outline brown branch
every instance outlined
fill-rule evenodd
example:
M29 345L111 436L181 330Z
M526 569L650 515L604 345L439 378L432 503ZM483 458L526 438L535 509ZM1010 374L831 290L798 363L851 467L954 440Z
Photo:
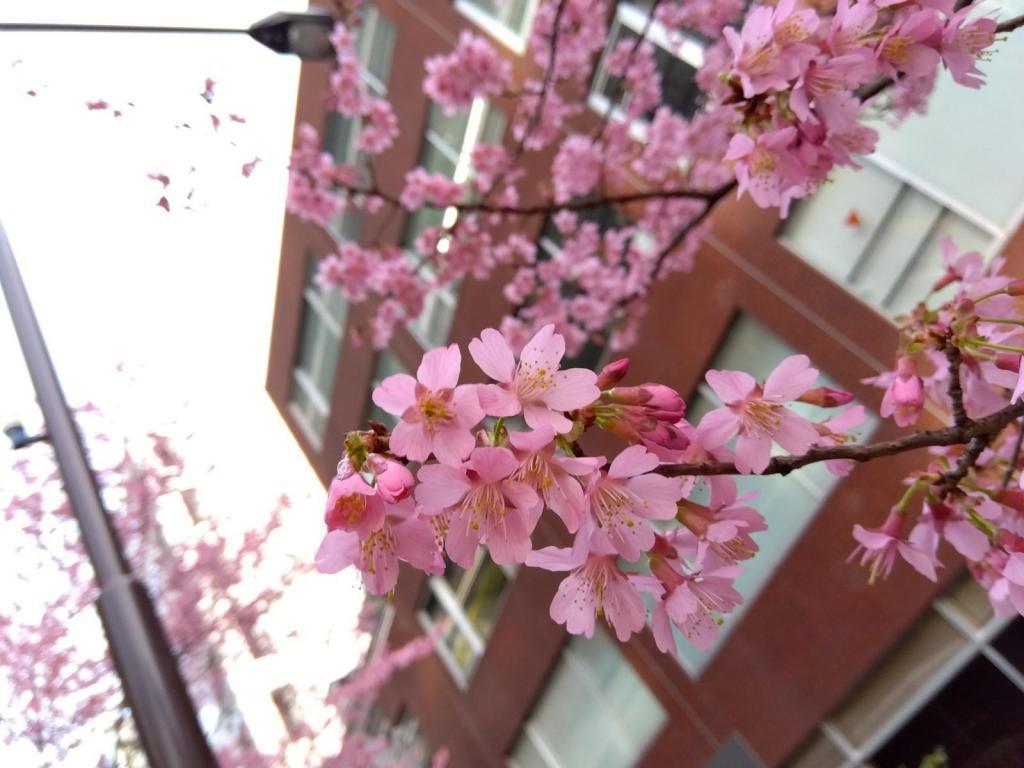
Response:
M1006 407L986 417L970 421L966 426L952 426L940 429L918 432L899 439L864 445L845 445L811 448L804 455L782 456L772 458L763 475L787 475L793 471L808 465L830 460L850 460L861 463L888 456L893 456L921 448L970 444L977 438L983 442L982 449L1010 423L1024 415L1024 400ZM699 463L662 465L657 471L663 475L671 477L725 475L741 474L732 462L711 461Z
M944 498L952 492L966 476L968 472L977 462L981 454L994 438L995 434L974 436L969 442L967 448L961 455L953 469L942 474L941 479L937 486L940 498Z
M1011 32L1024 27L1024 14L1023 14L999 24L996 29L996 33Z
M962 358L959 348L952 340L952 334L948 333L942 343L942 349L948 362L949 377L948 390L955 425L962 427L970 423L964 404L960 370Z

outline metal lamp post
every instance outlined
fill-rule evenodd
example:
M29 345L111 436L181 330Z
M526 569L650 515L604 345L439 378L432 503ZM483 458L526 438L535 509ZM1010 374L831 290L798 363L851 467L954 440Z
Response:
M305 12L281 12L273 14L245 29L234 28L79 24L47 23L0 23L0 31L45 32L75 32L197 34L239 34L246 35L278 53L296 55L303 60L318 60L330 58L334 53L329 38L334 25L334 18L324 11L315 8Z

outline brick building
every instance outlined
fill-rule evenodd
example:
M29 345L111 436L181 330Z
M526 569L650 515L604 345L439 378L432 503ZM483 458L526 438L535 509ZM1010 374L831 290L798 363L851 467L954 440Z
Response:
M866 465L841 482L821 467L808 467L786 478L744 478L743 490L756 490L770 527L738 585L746 605L724 625L723 639L709 655L680 644L680 660L659 654L648 632L623 645L601 630L592 641L570 637L547 617L559 574L497 566L484 556L468 571L453 567L441 578L404 571L384 633L396 645L440 621L447 628L438 654L400 675L384 696L384 715L430 746L448 745L455 766L696 766L791 765L806 768L913 765L941 745L958 764L1024 766L1024 622L993 619L982 590L963 578L952 550L938 586L900 568L887 583L869 589L862 569L846 564L854 522L878 522L899 492L901 477L924 460L919 454ZM929 116L884 133L878 151L859 173L842 171L784 222L744 200L721 204L693 271L657 286L633 362L631 380L669 383L686 396L691 419L717 404L702 378L709 367L741 367L762 378L786 354L805 352L830 380L876 411L880 392L859 382L890 366L897 334L888 317L912 305L942 272L937 237L952 233L963 249L1003 255L1024 274L1024 147L1015 141L1024 122L1024 102L1014 92L1024 76L1024 44L1008 40L986 66L990 84L976 92L940 82ZM354 344L346 329L364 320L364 309L322 292L311 281L316 259L335 245L329 235L290 216L285 225L267 388L324 483L333 475L345 434L369 417L386 420L369 399L373 385L392 373L415 369L424 350L445 342L466 343L484 327L497 324L507 307L500 278L434 294L421 320L397 332L389 349L379 352ZM462 115L446 116L421 93L423 58L449 50L462 28L492 36L521 76L534 66L523 53L536 0L378 0L368 4L359 44L368 82L395 105L402 137L375 167L381 187L399 189L406 170L418 163L464 181L473 144L504 140L513 103L479 100ZM353 159L352 125L323 109L329 66L304 64L296 119L324 129L327 145L340 162ZM702 61L704 43L697 35L676 45L654 25L651 32L665 79L665 101L685 115L694 108L693 73ZM362 217L343 214L334 227L337 238L372 238L409 246L421 229L450 214ZM608 45L642 30L650 0L621 0L612 13ZM600 119L610 84L598 60L584 126ZM532 156L522 190L543 183L551 157ZM899 430L873 416L863 430L863 439L891 439ZM540 216L523 222L523 233L550 247L547 223ZM535 546L564 542L563 532L542 526L534 536Z

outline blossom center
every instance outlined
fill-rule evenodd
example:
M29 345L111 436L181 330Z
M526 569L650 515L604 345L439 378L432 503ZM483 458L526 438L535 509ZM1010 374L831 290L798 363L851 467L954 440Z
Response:
M780 413L782 406L759 399L744 403L741 418L741 422L745 432L773 433L781 422Z
M606 528L614 528L625 525L628 529L634 527L634 507L640 500L633 494L621 486L609 483L604 483L598 487L592 498L592 507L599 526Z
M435 392L428 392L418 400L419 412L429 431L433 432L439 428L451 425L454 420L454 413L450 407L451 398L450 394Z
M882 51L885 58L897 65L903 65L908 61L911 47L915 41L910 37L897 35L891 37L883 43Z
M365 515L367 507L366 495L360 494L352 494L338 498L332 511L332 523L336 524L343 523L351 526L360 522Z
M499 488L492 484L486 484L472 489L464 498L461 504L461 508L471 519L471 526L473 530L479 530L482 524L489 520L493 521L504 516L506 512L505 499Z
M546 390L553 388L554 384L553 372L546 366L533 364L528 361L520 361L515 376L515 389L521 400L530 400L543 395Z

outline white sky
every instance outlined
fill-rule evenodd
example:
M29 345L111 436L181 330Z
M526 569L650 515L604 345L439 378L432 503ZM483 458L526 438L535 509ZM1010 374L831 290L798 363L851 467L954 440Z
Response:
M205 498L219 500L215 514L242 520L252 503L267 508L283 489L297 499L290 528L295 551L311 558L322 531L322 491L263 390L275 286L299 62L269 51L245 37L0 32L0 220L6 228L69 401L115 402L135 423L149 427L180 415L186 402L198 461L217 464L219 482L206 489ZM302 10L302 0L179 0L175 3L101 0L2 0L3 20L245 27L277 10ZM0 424L20 418L32 429L38 426L32 392L4 305L0 314ZM322 594L303 593L308 605L334 599L340 616L353 609L359 594L345 578L318 577ZM296 626L307 620L319 637L331 633L321 604L294 615ZM304 648L294 655L314 661L306 671L293 666L287 672L300 677L315 667L328 683L324 653ZM170 215L154 205L162 190L146 173L170 174ZM118 120L108 111L87 111L85 101L103 99L126 111ZM335 637L333 666L339 672L354 661ZM218 81L211 108L199 96L206 76ZM137 374L129 385L115 379L114 367L123 361ZM243 179L240 165L258 155L263 160L250 179ZM33 765L25 755L6 754L0 746L3 765ZM193 187L196 212L183 210L186 192ZM218 134L208 122L211 110L225 120ZM229 124L229 111L246 117L246 125ZM173 128L186 120L193 130Z

